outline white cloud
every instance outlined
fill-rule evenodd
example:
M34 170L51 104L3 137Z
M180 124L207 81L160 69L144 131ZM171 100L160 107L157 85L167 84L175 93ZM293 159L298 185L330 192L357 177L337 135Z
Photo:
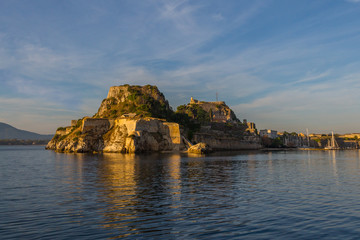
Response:
M14 41L6 35L2 33L3 37L0 37L0 68L11 72L11 76L19 77L19 75L31 78L36 81L41 81L41 79L46 79L46 81L64 81L64 75L67 74L75 69L79 69L90 64L93 60L99 57L100 53L96 51L89 51L85 53L81 53L80 51L70 50L66 51L59 49L55 49L39 44L23 41Z

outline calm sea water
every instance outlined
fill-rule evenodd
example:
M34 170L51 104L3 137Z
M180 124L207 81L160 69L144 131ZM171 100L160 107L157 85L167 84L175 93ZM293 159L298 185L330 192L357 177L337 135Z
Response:
M46 150L41 146L0 146L0 239L211 239L359 239L360 232L360 151L304 151L224 153L206 156L169 154L133 155L111 154L94 155L78 154L61 154Z

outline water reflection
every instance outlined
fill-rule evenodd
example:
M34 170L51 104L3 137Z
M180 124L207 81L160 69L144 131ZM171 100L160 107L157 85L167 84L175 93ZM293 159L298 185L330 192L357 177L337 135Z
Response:
M0 212L3 222L2 239L42 239L46 238L83 239L125 238L132 239L302 239L333 238L352 239L360 234L357 226L360 220L359 190L360 174L360 151L287 151L251 153L225 153L195 157L184 154L123 155L119 154L59 154L44 151L17 153L24 157L8 158L16 152L4 151L0 154L2 170L2 183L6 186L0 199ZM38 158L39 153L44 155Z
M312 151L308 150L307 152L307 156L308 166L310 170L311 160L311 156L310 152Z
M72 183L74 191L69 191L66 198L72 201L85 201L82 196L88 194L90 183L96 197L96 206L102 206L95 211L101 218L101 226L111 232L113 237L119 238L143 236L153 237L170 235L198 225L204 227L208 221L214 221L214 216L220 215L226 218L227 225L235 227L250 223L254 212L246 208L265 202L280 204L283 200L283 194L295 194L301 186L308 191L312 191L314 182L324 183L324 175L332 176L332 182L329 186L334 193L341 188L331 188L332 183L334 187L341 185L338 157L336 151L320 152L308 151L295 153L287 152L248 153L237 155L217 156L166 154L132 155L115 154L89 155L75 154L58 156L58 171L62 171L64 182ZM353 159L340 166L350 168L359 165L359 152L341 154ZM69 207L68 214L76 215L86 215ZM296 197L299 204L310 199L312 195L301 198ZM231 212L241 208L241 219L236 215L232 216ZM221 231L221 229L208 229L207 231ZM74 195L75 190L83 193Z
M119 237L125 237L124 232L132 233L155 234L154 229L161 229L162 234L167 231L172 232L177 230L177 222L181 222L184 218L189 217L197 218L200 214L207 215L212 214L222 207L232 208L234 196L229 195L235 186L236 176L227 174L234 168L234 163L216 158L210 161L204 157L185 157L178 154L158 155L160 154L142 155L103 154L99 156L98 175L98 180L99 201L104 204L104 209L100 212L103 216L103 227L120 231ZM146 223L142 228L138 221ZM254 158L251 168L256 165ZM226 201L217 201L222 198Z
M330 161L331 159L331 164L333 171L333 175L337 186L338 184L339 186L339 179L337 166L336 155L336 151L334 150L330 150L331 151L328 151L330 156L329 157Z
M272 153L271 151L268 155L268 161L269 173L272 174L273 174L273 162Z
M103 186L100 190L100 195L101 201L105 202L106 206L103 213L104 217L104 222L103 226L107 228L118 229L122 232L146 232L152 230L147 228L137 229L137 222L145 218L149 218L145 216L156 216L157 219L166 214L166 209L170 208L175 209L179 207L181 191L181 180L180 161L181 157L178 155L172 155L164 157L155 154L147 155L138 155L104 154L101 159L102 164L99 167L99 180ZM127 235L122 235L118 237L123 237Z
M62 196L55 199L55 201L58 205L56 208L66 206L66 214L71 217L68 223L75 224L81 224L83 220L84 215L86 214L86 210L78 207L79 203L86 202L87 198L87 193L85 185L87 184L88 179L85 177L90 174L87 168L86 169L87 164L95 155L78 154L58 153L52 152L55 160L55 173L53 178L58 180L51 187L61 194Z
M170 207L175 208L179 208L179 206L181 195L180 197L181 191L181 156L179 155L173 155L169 158L168 165L169 172L170 178L169 185L170 193L172 197L174 204Z
M82 183L83 179L83 162L85 158L84 154L72 154L54 153L55 155L56 167L56 171L60 174L64 175L64 176L63 180L67 183L71 183L76 182L80 184ZM78 174L74 174L74 172L76 173Z
M114 228L112 229L127 227L129 231L136 231L136 226L128 226L127 222L137 217L133 214L137 201L136 196L137 186L135 176L136 172L135 168L136 156L132 154L123 155L115 154L103 154L100 159L101 164L99 165L98 172L99 177L98 180L101 187L97 189L100 192L99 197L100 197L99 201L105 204L105 209L101 211L104 217L103 223L103 227L108 228Z

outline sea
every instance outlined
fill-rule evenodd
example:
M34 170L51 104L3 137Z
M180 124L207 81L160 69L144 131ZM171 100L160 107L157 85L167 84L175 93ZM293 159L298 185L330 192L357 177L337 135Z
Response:
M43 146L0 146L0 239L216 239L360 239L360 150L328 151L259 151L219 152L207 155L194 155L183 153L125 154L110 153L104 154L68 154L45 150Z

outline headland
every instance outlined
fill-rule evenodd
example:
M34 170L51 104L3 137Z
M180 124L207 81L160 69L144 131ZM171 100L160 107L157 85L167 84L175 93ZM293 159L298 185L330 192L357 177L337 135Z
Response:
M120 152L125 153L171 151L186 151L192 148L196 152L203 152L217 150L231 150L258 149L262 147L259 135L255 131L255 124L240 121L235 114L223 101L211 102L199 101L191 98L189 103L178 107L177 111L173 111L165 97L156 86L147 85L141 86L122 85L111 87L106 98L101 103L97 113L90 117L84 117L80 119L71 121L71 126L59 127L51 141L47 144L46 148L60 152Z

